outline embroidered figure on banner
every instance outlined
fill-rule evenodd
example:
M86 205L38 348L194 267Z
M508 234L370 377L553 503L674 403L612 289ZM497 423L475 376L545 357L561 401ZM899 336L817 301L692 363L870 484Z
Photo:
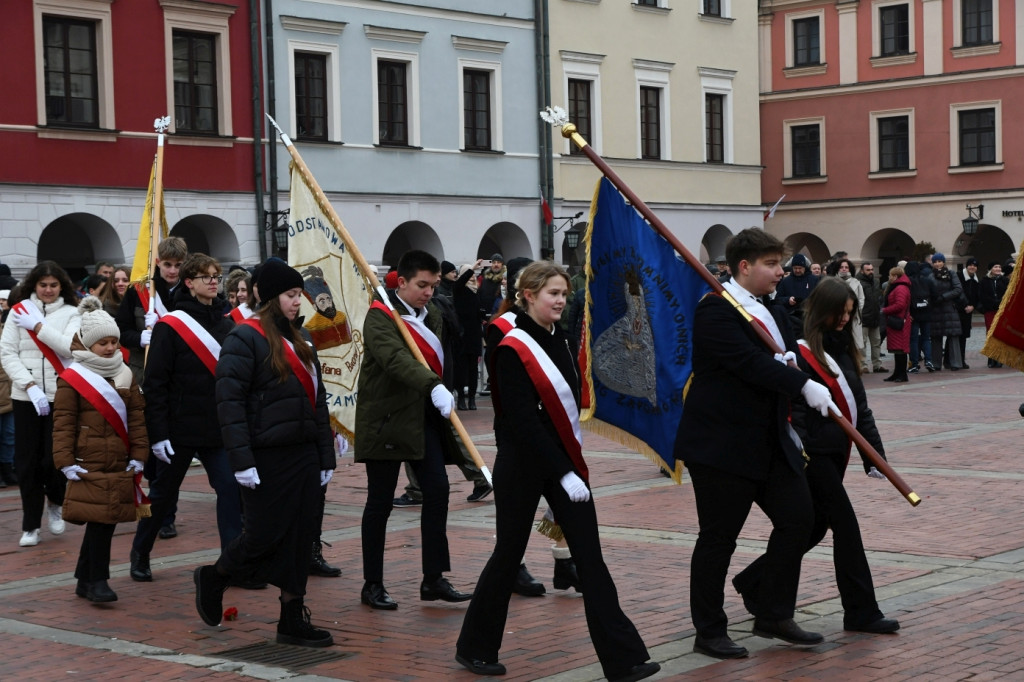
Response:
M654 337L648 312L647 293L635 268L629 267L616 274L617 281L609 288L613 292L609 304L613 313L621 310L623 314L596 339L592 350L595 376L607 387L619 393L648 400L652 405L657 406L657 380Z
M314 307L314 313L304 326L310 332L315 346L321 351L352 342L351 330L345 311L337 309L331 290L324 277L323 270L319 267L311 265L305 268L301 273L304 280L304 295Z

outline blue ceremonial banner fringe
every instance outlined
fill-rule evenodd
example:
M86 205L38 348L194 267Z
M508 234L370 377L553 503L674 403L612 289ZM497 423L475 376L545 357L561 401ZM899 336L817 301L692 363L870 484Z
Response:
M684 391L692 371L692 337L694 312L699 300L712 289L624 199L607 178L602 178L596 190L586 235L588 287L586 299L586 339L582 361L589 394L582 417L588 429L647 455L680 482L683 466L673 458L673 445L683 409Z

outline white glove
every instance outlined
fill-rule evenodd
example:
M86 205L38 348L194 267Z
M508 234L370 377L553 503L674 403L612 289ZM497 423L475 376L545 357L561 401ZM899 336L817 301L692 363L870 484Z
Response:
M175 453L169 440L163 440L153 444L151 448L154 455L160 460L166 463L170 464L170 457L174 455Z
M876 467L872 466L867 473L868 477L874 478L882 480L887 480L884 474L878 471Z
M69 481L81 481L79 474L88 474L87 470L76 464L60 468L61 470Z
M261 482L255 467L251 467L245 470L234 472L234 476L240 485L253 489Z
M50 412L50 406L45 392L36 385L31 385L26 391L29 399L33 404L36 411L39 416L47 416Z
M144 464L138 460L133 459L129 461L126 471L131 471L134 473L138 473L142 472L144 468Z
M328 469L326 470L321 470L320 475L320 483L321 487L326 486L333 477L333 470Z
M824 416L828 416L830 407L838 413L839 411L832 402L829 390L824 386L812 380L808 379L801 390L802 395L807 403L810 407L819 411Z
M439 384L431 390L431 399L433 404L439 411L444 418L448 419L454 406L454 399L451 392L442 384Z
M140 347L146 347L150 344L152 332L149 328L140 333Z
M151 329L155 326L159 319L158 313L150 311L145 314L145 326Z
M23 301L24 311L17 309L11 311L10 316L17 325L29 331L33 331L37 324L44 323L44 318L38 309L30 300Z
M783 354L777 353L774 355L774 359L784 365L789 365L790 362L796 363L796 356L794 352L790 351L787 351Z
M340 434L335 434L335 443L337 448L338 456L345 456L349 449L350 445L348 441L344 436Z
M584 502L590 500L590 491L580 477L575 472L571 472L564 475L560 480L561 485L568 495L571 501L576 502Z

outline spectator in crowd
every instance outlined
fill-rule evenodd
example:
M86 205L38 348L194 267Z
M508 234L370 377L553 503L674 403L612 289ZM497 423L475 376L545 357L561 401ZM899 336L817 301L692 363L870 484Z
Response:
M887 328L886 341L888 351L894 354L894 369L892 374L884 380L900 383L907 382L908 365L906 355L910 346L911 325L910 321L912 294L911 282L901 267L897 266L889 270L889 284L887 288L881 314Z
M812 275L820 278L822 271L822 265L819 263L812 263L809 268Z
M861 372L866 373L870 371L881 373L887 371L881 364L880 355L881 340L880 327L880 315L882 291L879 279L875 274L873 262L865 261L861 266L856 276L862 287L864 294L864 306L861 310L861 321L863 338L862 345L863 351Z
M52 436L53 428L52 413L57 374L71 361L71 346L80 324L74 288L66 272L53 261L41 261L29 272L20 288L23 299L15 302L0 339L0 362L11 380L15 435L15 469L21 493L22 509L22 535L18 545L25 547L37 545L45 501L49 500L47 525L53 535L63 534L66 526L61 514L67 480L54 468Z
M1002 266L997 262L990 262L985 277L980 280L980 307L984 316L986 331L986 335L988 334L1008 286L1008 277L1003 275ZM988 362L988 368L1000 368L1002 364L990 358Z
M454 303L461 327L462 333L455 360L455 378L457 398L457 409L462 410L476 410L476 398L478 367L483 351L483 326L484 318L477 303L478 286L475 274L482 265L482 260L478 260L473 264L465 264L460 269L456 279L452 284Z
M108 279L106 275L94 274L86 278L84 290L87 296L102 297L107 288Z
M809 273L807 259L803 254L797 253L791 259L791 273L780 281L777 288L774 303L787 312L793 329L797 330L801 328L803 315L803 302L819 282L819 277Z
M126 266L118 266L113 272L107 286L103 290L99 297L103 303L103 310L113 317L116 317L122 301L130 282L131 269Z
M944 253L937 252L931 255L931 261L937 294L933 302L932 329L932 363L938 369L944 367L956 372L964 368L960 347L959 338L962 334L961 320L958 311L966 301L959 278L946 266Z
M435 296L438 295L444 296L448 301L454 303L454 284L460 273L458 268L452 263L446 260L442 260L441 265L441 271L442 275Z
M13 406L11 398L11 380L0 363L0 488L4 488L10 485L17 485L17 477L14 472L14 451L15 447ZM10 289L0 289L0 339L2 339L3 328L9 313L8 300L11 295Z
M966 262L964 269L956 273L961 285L966 302L957 308L960 318L962 333L960 337L960 354L963 361L963 369L970 369L966 361L966 348L967 338L970 337L974 314L980 304L980 280L977 273L978 267L978 262L976 258L970 257Z
M858 302L857 313L851 321L851 330L859 351L863 354L863 345L864 341L860 316L860 312L864 307L864 291L860 281L854 275L854 264L843 254L843 256L834 262L836 271L835 275L847 284L856 295Z
M913 261L906 264L905 272L910 283L910 313L912 321L909 338L909 373L919 373L921 358L923 354L925 368L929 373L937 370L932 361L932 352L931 329L933 302L937 295L937 291L930 264Z
M715 262L718 272L718 278L720 282L728 281L731 277L728 261L723 253L717 257Z

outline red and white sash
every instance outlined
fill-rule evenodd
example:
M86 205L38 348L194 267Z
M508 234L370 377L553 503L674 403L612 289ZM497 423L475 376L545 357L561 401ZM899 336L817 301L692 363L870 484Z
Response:
M839 377L833 376L823 368L807 344L805 340L799 339L798 344L801 355L810 367L824 382L829 391L834 402L844 417L855 427L857 422L856 404L853 400L853 395L845 376L836 361L826 354L826 358L830 367ZM847 464L849 461L852 446L852 441L848 441L847 448Z
M135 284L135 288L139 298L141 306L145 311L150 311L150 297L149 288L140 282ZM157 313L158 317L162 317L168 314L168 311L157 291L155 295L153 306L153 311Z
M67 382L101 414L124 442L126 449L130 450L130 444L127 427L127 409L123 399L112 384L95 372L89 369L80 363L74 362L68 366L61 376Z
M318 389L318 381L315 369L305 365L298 356L291 341L282 338L286 358L295 375L302 385L312 406L316 409L316 397ZM239 325L246 325L252 327L266 339L266 333L259 318L253 317L242 321Z
M31 330L27 330L30 337L43 355L51 364L57 376L61 376L68 366L72 364L73 360L60 355L53 349L39 339L37 334ZM38 314L38 310L30 299L26 299L14 305L12 309L20 313L28 312L28 306L31 306Z
M412 315L401 315L407 326L411 336L424 357L428 365L439 377L443 376L444 351L438 338L420 319ZM374 300L371 309L375 308L381 310L391 317L391 311L385 304L378 300Z
M572 389L549 356L531 336L523 330L516 328L509 331L499 345L509 347L516 351L539 394L544 408L550 417L563 444L583 480L588 481L589 472L582 455L582 438L580 426L579 412Z
M511 329L515 328L516 324L516 312L510 311L496 318L490 323L498 328L503 335L507 335Z
M212 375L216 375L216 367L221 347L214 337L192 317L183 311L166 312L157 323L167 323L182 338L193 352L203 363Z
M251 318L255 313L250 309L246 303L242 303L230 311L226 316L231 318L236 324L241 323L243 320Z

